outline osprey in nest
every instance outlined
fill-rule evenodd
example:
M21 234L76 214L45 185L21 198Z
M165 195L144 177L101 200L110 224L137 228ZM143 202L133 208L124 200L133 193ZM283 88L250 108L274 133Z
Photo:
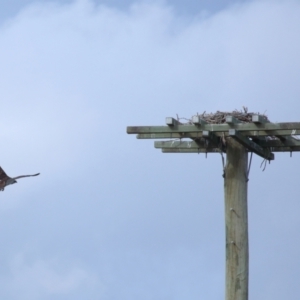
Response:
M0 168L0 191L4 191L4 188L8 185L12 184L17 183L16 179L27 177L36 176L40 174L40 173L35 174L31 175L22 175L15 177L12 178L7 175L1 167Z

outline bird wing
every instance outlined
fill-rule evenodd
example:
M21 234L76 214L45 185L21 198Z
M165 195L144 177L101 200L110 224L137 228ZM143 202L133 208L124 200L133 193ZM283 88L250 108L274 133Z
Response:
M13 179L17 179L27 177L37 176L41 173L36 173L38 174L28 175L21 175L13 178Z
M2 168L1 166L0 168L0 180L3 180L9 178Z

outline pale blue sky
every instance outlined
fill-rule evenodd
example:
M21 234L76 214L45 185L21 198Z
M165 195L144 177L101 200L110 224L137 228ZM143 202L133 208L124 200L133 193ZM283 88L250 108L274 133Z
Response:
M164 3L173 7L179 15L180 14L194 15L204 10L210 12L215 12L224 9L229 6L243 3L251 1L247 0L224 0L216 1L204 0L200 1L190 0L164 0L166 1L159 0L157 1L145 0L141 2L148 3L154 2L159 3ZM33 3L50 3L69 4L75 1L73 0L2 0L1 3L0 19L4 19L13 16L25 7ZM97 5L106 5L110 7L114 7L122 10L126 10L133 4L137 2L133 0L94 0L93 2Z
M23 179L1 192L0 211L0 265L0 299L51 299L160 300L203 299L207 300L224 299L225 267L225 239L222 166L220 155L182 155L163 154L153 147L154 141L140 140L126 134L126 125L163 125L166 116L189 117L198 112L239 109L247 105L250 111L265 112L273 122L299 121L300 71L300 5L298 1L219 2L211 1L198 6L196 1L158 2L135 2L125 8L116 1L100 6L88 0L67 3L44 1L29 2L11 1L2 2L0 31L1 145L1 165L9 176L42 172L39 177ZM255 156L252 163L249 185L250 299L263 300L297 299L299 293L300 263L297 259L300 247L300 228L297 172L300 154L275 154L275 160L262 173L260 157Z

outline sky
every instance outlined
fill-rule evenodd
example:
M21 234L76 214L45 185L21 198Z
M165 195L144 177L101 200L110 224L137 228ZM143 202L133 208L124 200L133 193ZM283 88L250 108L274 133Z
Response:
M202 1L104 1L80 0L74 1L1 1L0 25L1 145L1 166L9 176L42 173L37 177L21 179L1 192L0 209L0 299L73 299L134 300L225 299L225 231L222 164L220 155L164 154L154 148L154 140L137 140L134 135L126 134L126 126L164 125L166 117L190 117L196 113L234 110L247 106L250 111L266 113L272 122L299 122L300 72L300 3L296 1ZM300 293L299 279L300 275L300 230L297 171L300 157L298 153L275 153L275 159L262 172L260 156L252 160L248 193L250 262L249 299L263 300L296 299Z

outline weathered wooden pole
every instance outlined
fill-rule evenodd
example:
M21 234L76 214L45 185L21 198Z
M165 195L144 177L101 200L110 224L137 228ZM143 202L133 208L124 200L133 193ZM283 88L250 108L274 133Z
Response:
M248 164L248 155L246 149L240 144L232 138L227 139L226 161L224 185L225 201L226 244L226 300L248 300L248 275L249 261L248 238L248 225L247 202L247 186L248 176L247 172Z

